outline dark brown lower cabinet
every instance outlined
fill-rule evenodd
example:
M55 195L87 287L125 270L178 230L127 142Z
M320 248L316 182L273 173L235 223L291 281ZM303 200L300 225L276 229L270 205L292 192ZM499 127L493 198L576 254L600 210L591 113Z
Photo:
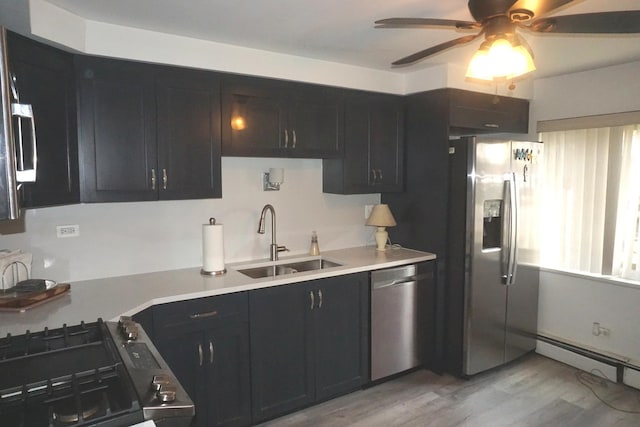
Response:
M359 388L368 381L369 372L368 361L369 280L367 272L251 291L249 298L251 349L252 414L254 422L259 422Z
M160 353L196 405L196 415L193 425L200 427L218 426L222 427L245 426L251 424L250 393L249 335L246 292L162 305L154 307L154 328L156 335L154 342Z

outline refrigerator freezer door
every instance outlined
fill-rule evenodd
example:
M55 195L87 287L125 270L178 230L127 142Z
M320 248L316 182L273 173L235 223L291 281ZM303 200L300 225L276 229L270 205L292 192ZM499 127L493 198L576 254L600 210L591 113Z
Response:
M539 188L540 178L539 168L543 152L543 143L513 141L511 149L511 169L515 176L519 204L518 229L517 275L513 285L508 287L505 351L505 362L513 360L535 348L536 344L539 276L539 221L540 217Z
M470 375L504 364L505 338L505 324L507 301L507 287L501 283L501 260L503 253L503 237L505 224L504 181L508 174L510 162L510 142L476 142L475 164L468 174L470 180L468 190L473 192L473 202L467 212L471 234L467 244L467 257L471 260L465 292L464 358L463 374Z

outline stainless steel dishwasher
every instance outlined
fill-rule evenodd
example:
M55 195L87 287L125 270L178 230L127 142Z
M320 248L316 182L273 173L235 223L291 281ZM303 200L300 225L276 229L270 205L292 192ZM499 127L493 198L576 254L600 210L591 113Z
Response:
M371 272L371 380L375 380L422 365L426 338L425 324L427 308L425 299L428 277L423 274L418 275L418 265L408 265L399 267Z

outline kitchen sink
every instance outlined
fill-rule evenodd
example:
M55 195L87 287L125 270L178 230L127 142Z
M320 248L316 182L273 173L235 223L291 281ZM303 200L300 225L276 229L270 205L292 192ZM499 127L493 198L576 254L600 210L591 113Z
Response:
M315 259L311 260L268 265L264 266L242 269L237 270L241 273L255 279L269 277L319 270L328 268L341 266L341 264L323 259Z

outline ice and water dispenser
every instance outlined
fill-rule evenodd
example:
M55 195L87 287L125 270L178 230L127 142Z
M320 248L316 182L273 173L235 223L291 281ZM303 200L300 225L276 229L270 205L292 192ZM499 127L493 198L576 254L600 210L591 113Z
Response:
M503 213L503 200L485 200L483 206L483 231L482 250L501 249L501 237Z

